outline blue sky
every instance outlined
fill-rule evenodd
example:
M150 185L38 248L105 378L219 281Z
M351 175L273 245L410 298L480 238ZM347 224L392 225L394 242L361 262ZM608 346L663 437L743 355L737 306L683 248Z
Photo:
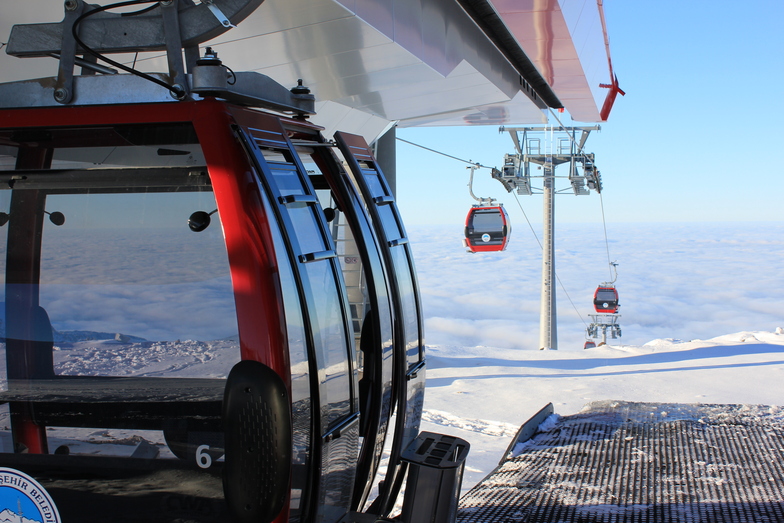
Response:
M618 98L608 122L588 139L586 150L594 153L604 181L603 203L608 222L659 222L782 221L781 200L784 184L776 156L780 147L778 128L784 116L784 31L784 3L777 0L755 0L740 3L727 0L645 1L604 0L614 68L626 96ZM468 172L465 165L398 141L398 199L407 224L461 224L473 201L468 194ZM398 137L489 166L502 166L504 153L513 151L511 139L493 126L473 127L398 129ZM601 222L601 202L593 192L591 196L562 195L556 201L557 222ZM496 197L506 206L516 226L527 226L515 199L484 171L478 171L473 191L478 195ZM531 222L541 223L541 196L518 197ZM562 114L561 119L566 125L581 125Z

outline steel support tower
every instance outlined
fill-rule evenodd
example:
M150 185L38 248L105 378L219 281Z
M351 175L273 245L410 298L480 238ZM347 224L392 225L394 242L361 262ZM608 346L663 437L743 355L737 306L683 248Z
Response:
M531 195L540 191L531 185L532 178L542 178L543 210L543 245L540 322L540 350L557 350L557 327L555 259L555 194L571 192L575 195L588 195L591 189L601 193L601 177L594 164L594 153L584 153L584 145L591 131L600 130L600 126L582 127L547 126L543 127L500 127L499 132L508 132L516 147L516 154L506 154L503 171L494 170L492 176L503 184L509 193L514 190L519 194ZM558 190L556 186L556 167L569 164L568 179L571 187ZM542 171L542 175L531 175L531 164Z
M557 317L555 283L555 245L554 236L555 230L554 226L555 218L555 188L554 167L551 162L546 162L543 166L543 243L540 320L540 349L557 349Z

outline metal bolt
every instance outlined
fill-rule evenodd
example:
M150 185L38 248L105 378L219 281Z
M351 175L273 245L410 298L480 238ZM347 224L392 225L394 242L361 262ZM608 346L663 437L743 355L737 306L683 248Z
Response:
M183 100L187 97L187 92L181 84L176 83L171 86L173 90L169 94L174 98L178 100Z
M68 101L69 94L68 90L64 88L59 88L54 91L54 98L57 102L62 103L66 103L67 99Z
M65 9L69 11L73 11L77 9L78 7L78 1L76 0L66 0L65 3Z

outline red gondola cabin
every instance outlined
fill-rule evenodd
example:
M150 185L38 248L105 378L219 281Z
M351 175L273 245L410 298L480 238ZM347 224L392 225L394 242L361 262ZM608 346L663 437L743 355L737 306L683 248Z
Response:
M509 241L511 229L508 215L503 206L473 206L466 217L464 246L471 252L488 252L505 250Z
M597 313L617 313L619 306L619 300L617 291L614 286L605 284L606 285L600 285L596 290L594 296L594 306Z

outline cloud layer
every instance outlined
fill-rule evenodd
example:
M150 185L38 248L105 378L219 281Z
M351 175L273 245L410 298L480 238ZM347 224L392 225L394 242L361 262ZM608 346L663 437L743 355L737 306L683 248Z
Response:
M624 333L619 343L639 345L658 338L707 339L719 334L747 330L772 330L784 324L781 312L784 308L784 273L779 269L784 263L784 223L689 224L612 224L608 227L610 259L619 263L617 285L621 305L619 322ZM486 345L509 348L538 349L541 266L541 250L529 228L518 223L506 252L469 254L461 247L462 225L451 226L413 226L409 231L421 286L428 344L465 346ZM557 286L559 350L583 349L585 322L591 322L593 292L599 284L610 279L607 251L601 224L567 224L556 228L556 271L563 286Z

